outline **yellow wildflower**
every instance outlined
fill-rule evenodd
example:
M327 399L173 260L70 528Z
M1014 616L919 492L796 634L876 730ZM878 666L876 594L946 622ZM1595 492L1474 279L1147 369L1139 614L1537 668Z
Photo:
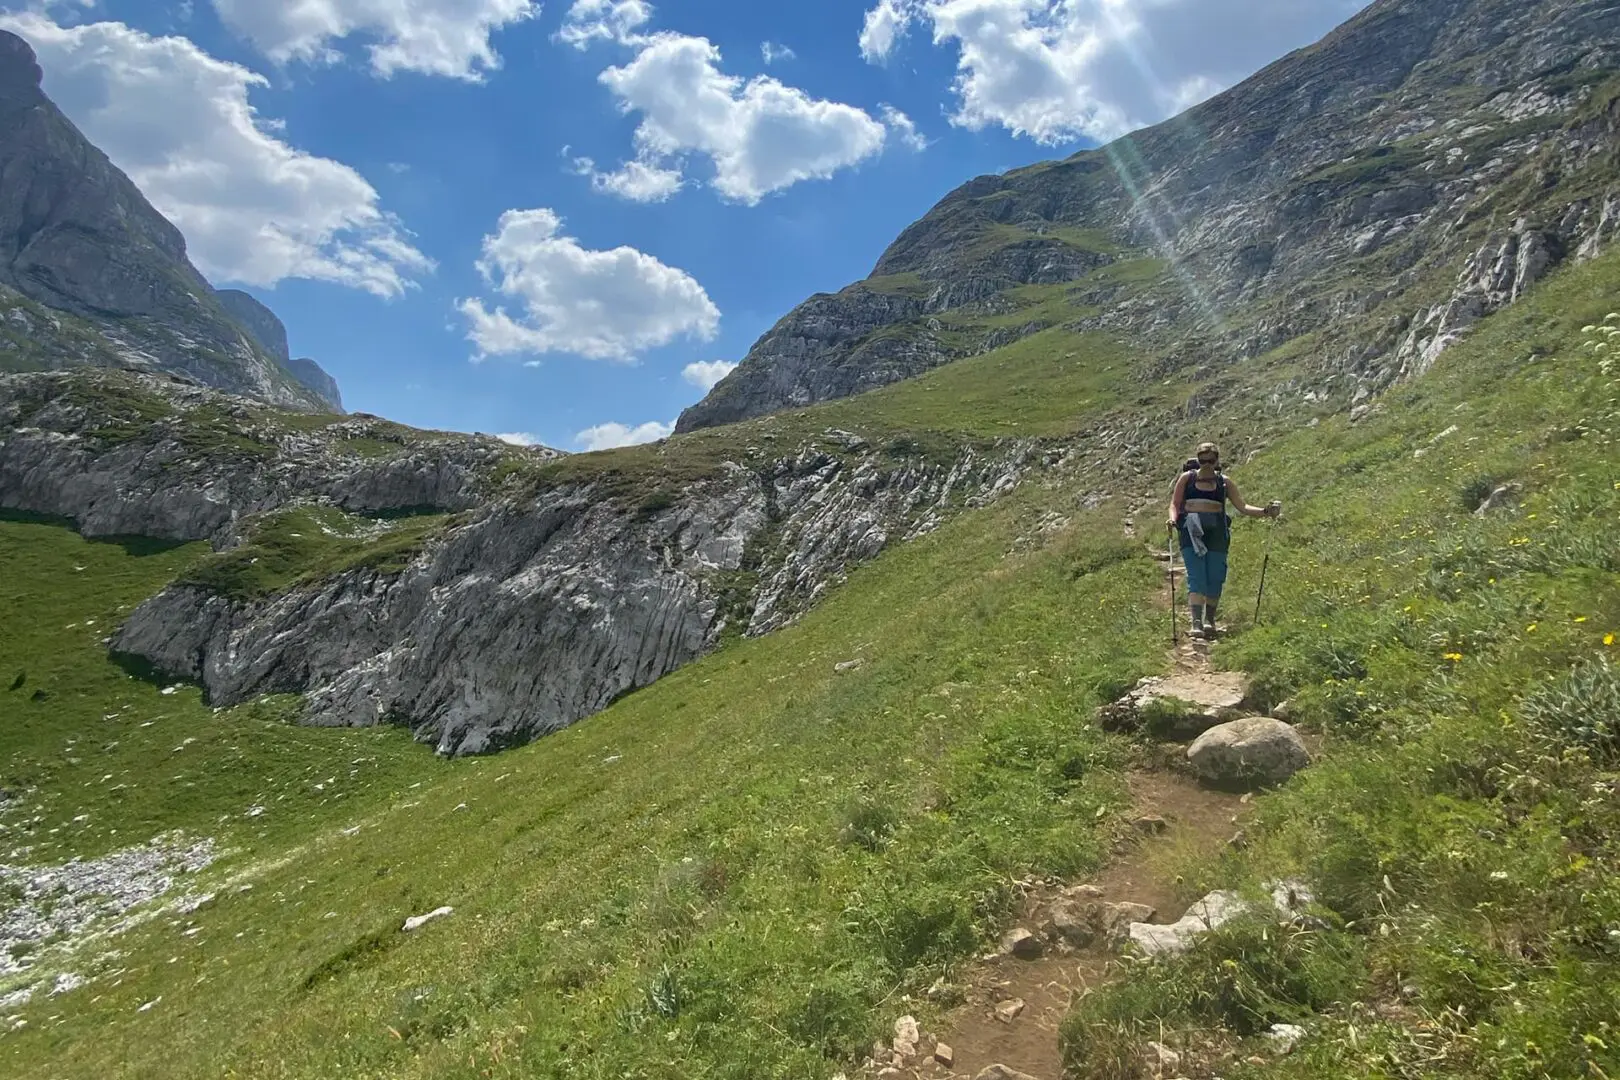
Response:
M1603 644L1607 647L1611 647L1615 644L1616 636L1614 633L1607 633L1603 639Z
M1444 654L1444 659L1453 662L1459 662L1463 659L1463 655L1461 653L1452 652Z
M1537 623L1531 623L1526 629L1525 633L1534 633L1537 631L1539 624Z

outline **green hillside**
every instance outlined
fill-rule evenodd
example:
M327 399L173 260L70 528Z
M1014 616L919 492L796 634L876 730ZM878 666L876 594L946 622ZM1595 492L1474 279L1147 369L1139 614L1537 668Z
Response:
M1227 373L1230 406L1200 429L1184 419L1180 390L1149 380L1153 359L1061 329L857 399L540 470L614 469L640 483L740 451L765 432L848 427L884 439L1079 438L1141 415L1140 475L1105 483L1118 497L1081 509L1105 482L1101 466L1058 470L863 567L792 629L730 645L562 733L494 757L444 762L392 731L316 731L286 726L276 699L214 713L188 688L169 695L112 665L98 641L120 610L195 564L197 549L86 543L54 523L0 521L0 559L26 570L0 589L0 731L5 862L54 863L174 829L216 837L225 854L199 877L216 899L40 965L90 979L83 987L1 1011L0 1072L14 1076L317 1077L826 1078L852 1069L901 1011L937 1021L965 964L1004 928L1020 877L1080 878L1103 864L1129 807L1125 777L1162 759L1150 746L1097 730L1092 710L1167 662L1163 568L1149 556L1170 468L1207 429L1227 440L1247 495L1290 504L1274 538L1265 626L1247 626L1265 524L1241 524L1221 664L1244 668L1323 745L1322 761L1259 803L1245 849L1180 868L1185 897L1297 872L1319 890L1321 929L1228 928L1179 961L1141 969L1084 1000L1065 1031L1076 1077L1139 1076L1142 1044L1186 1033L1235 1053L1222 1076L1620 1076L1620 747L1613 727L1620 677L1608 664L1620 627L1620 482L1613 464L1620 388L1586 346L1620 301L1620 255L1555 275L1352 427L1341 415L1266 421L1259 396L1289 360L1266 356ZM1312 1032L1293 1055L1248 1066L1249 1038L1276 1019L1305 1023ZM1481 500L1503 484L1519 485L1511 505L1476 516ZM408 934L400 923L444 904L455 912Z

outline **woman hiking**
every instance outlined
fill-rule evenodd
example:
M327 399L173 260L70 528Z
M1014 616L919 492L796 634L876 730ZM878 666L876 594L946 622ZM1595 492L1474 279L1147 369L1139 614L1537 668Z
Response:
M1177 532L1187 576L1193 637L1213 639L1216 634L1216 615L1227 573L1231 518L1227 513L1227 503L1246 517L1278 517L1281 511L1280 501L1263 508L1248 505L1234 483L1220 471L1220 452L1214 442L1199 445L1194 459L1176 482L1169 507L1169 526Z

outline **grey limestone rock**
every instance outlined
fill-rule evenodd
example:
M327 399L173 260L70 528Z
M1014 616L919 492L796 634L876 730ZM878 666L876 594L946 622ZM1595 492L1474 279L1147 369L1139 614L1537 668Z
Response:
M215 291L215 297L228 314L251 334L260 347L288 371L299 383L319 396L322 402L337 412L343 412L341 396L337 382L315 361L307 358L293 358L290 354L286 329L281 319L264 304L245 291L233 289L224 289Z
M1249 717L1213 727L1197 738L1187 750L1187 757L1195 772L1206 781L1223 786L1256 787L1280 784L1311 763L1309 752L1295 729L1282 721L1267 717Z

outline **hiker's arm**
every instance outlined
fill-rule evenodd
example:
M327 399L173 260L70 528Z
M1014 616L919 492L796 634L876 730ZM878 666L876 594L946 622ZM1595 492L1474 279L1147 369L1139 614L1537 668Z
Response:
M1273 507L1256 507L1248 504L1233 481L1228 476L1226 484L1228 494L1233 507L1245 516L1254 517L1260 517L1275 516Z
M1185 498L1185 489L1191 474L1184 472L1178 479L1173 488L1168 514L1168 523L1173 526L1178 522L1181 508Z

